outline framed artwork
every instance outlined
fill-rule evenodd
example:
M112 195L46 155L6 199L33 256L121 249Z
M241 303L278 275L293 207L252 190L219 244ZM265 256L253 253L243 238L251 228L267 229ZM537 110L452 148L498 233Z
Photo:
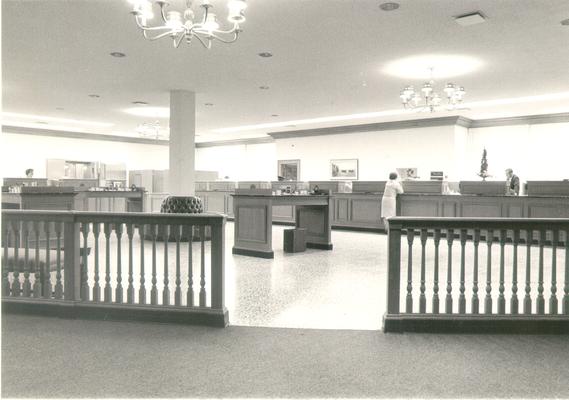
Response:
M331 179L346 180L358 180L358 159L337 159L335 160L330 160L330 175Z
M278 160L278 164L277 173L279 181L298 181L300 178L300 160Z

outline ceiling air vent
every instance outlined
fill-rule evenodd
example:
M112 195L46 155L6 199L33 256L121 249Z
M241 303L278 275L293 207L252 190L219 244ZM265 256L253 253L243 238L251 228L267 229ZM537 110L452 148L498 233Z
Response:
M455 17L455 20L459 25L464 26L468 26L482 23L486 21L486 17L480 12L473 12L475 13L471 13Z

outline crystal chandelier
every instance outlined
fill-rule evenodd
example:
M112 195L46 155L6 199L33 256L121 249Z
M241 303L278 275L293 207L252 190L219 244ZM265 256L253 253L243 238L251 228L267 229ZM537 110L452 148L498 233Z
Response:
M462 102L466 92L464 88L453 83L447 83L443 89L444 95L441 95L434 90L433 68L430 68L431 75L431 79L423 84L420 91L416 91L414 87L410 85L405 87L400 94L400 98L403 104L406 109L412 109L425 112L433 112L441 108L445 98L446 100L446 109L451 110L456 109L458 105Z
M227 0L228 14L227 20L233 26L229 29L225 30L220 29L216 14L212 12L213 6L210 0L202 0L199 6L202 10L200 19L195 13L192 0L186 0L186 9L182 12L169 9L169 2L162 0L128 0L133 6L132 13L138 26L146 39L155 40L165 37L170 37L173 41L173 45L177 48L184 39L189 44L195 37L207 49L211 48L212 40L218 40L224 43L231 43L236 41L241 30L240 26L245 20L244 11L247 6L245 0ZM148 21L154 17L154 5L158 5L161 21L160 25L149 25Z

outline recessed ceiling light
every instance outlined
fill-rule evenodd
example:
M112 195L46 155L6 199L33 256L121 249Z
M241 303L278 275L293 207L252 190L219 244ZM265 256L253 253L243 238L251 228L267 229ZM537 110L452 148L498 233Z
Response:
M264 90L268 90L269 88L269 86L263 85L264 86L259 86L259 89Z
M279 117L279 114L272 114L271 117Z
M392 11L398 9L400 5L398 3L392 2L387 2L379 5L379 8L384 11Z
M56 107L55 109L61 111L65 109L62 107Z
M569 26L569 19L566 19L561 21L561 25L568 26Z
M486 19L482 13L478 12L475 12L471 13L455 17L455 20L459 25L464 26L468 26L482 23L486 21Z
M35 121L35 123L40 124L48 124L48 122L42 121Z
M126 113L137 116L155 118L169 118L170 111L168 107L133 107L122 110Z
M148 103L143 101L133 101L132 104L139 105L148 105Z
M96 94L89 94L88 97L95 98L100 98L100 95Z
M269 52L262 52L257 54L259 55L259 56L264 58L268 58L273 56L273 54Z
M483 65L482 61L474 57L457 55L427 55L413 56L393 61L385 65L382 71L386 74L409 79L431 79L431 71L434 79L447 78L463 75L479 69Z
M110 55L114 57L121 58L126 56L126 54L121 52L111 52Z
M214 105L215 104L211 103L207 102L209 103L204 103L204 105L210 107Z

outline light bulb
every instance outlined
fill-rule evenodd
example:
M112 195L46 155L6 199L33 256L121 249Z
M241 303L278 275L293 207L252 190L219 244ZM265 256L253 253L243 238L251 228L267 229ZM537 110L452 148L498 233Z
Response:
M245 0L229 0L227 4L229 9L229 10L233 10L242 11L247 8L247 2L246 4Z
M448 98L452 97L452 96L455 91L456 86L452 83L447 83L449 84L446 84L444 91L446 94Z
M181 13L177 11L168 11L167 16L166 26L174 30L177 30L183 27L183 21L182 23Z
M424 94L425 97L429 96L433 89L432 90L432 85L429 83L425 83L422 88L421 90Z
M414 93L414 89L413 86L408 86L404 88L403 92L407 97L411 97Z
M403 104L407 104L409 101L409 96L406 95L404 91L402 91L400 95L400 97L402 101Z

